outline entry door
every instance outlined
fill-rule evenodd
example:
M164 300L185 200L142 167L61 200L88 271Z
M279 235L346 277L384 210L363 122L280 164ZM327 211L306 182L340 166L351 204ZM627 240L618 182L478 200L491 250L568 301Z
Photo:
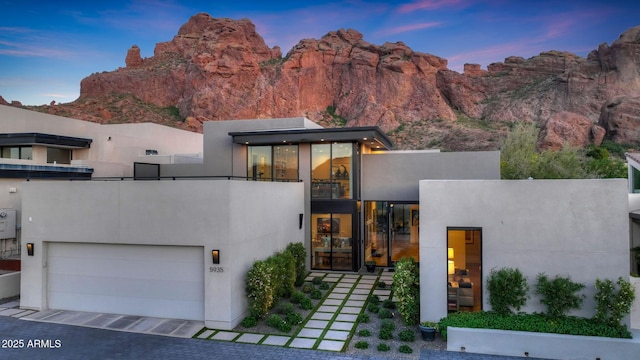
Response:
M352 214L328 213L323 214L312 214L312 269L342 270L353 270L353 257L355 245L353 241L353 226L352 222L353 218Z
M410 257L419 262L419 205L414 203L378 202L366 202L366 230L365 261L375 261L378 266L389 266L393 263L405 257Z

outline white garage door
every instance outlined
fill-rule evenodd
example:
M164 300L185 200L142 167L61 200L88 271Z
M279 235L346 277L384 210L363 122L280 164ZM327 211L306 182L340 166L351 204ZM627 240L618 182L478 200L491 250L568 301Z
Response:
M50 309L74 310L195 320L204 320L204 260L202 247L157 246L69 243L50 243L48 259L48 304Z

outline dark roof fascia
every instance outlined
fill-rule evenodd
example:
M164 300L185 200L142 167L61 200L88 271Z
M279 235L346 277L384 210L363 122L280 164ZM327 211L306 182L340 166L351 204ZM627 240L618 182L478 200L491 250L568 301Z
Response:
M372 141L378 144L381 148L389 150L393 148L393 142L376 126L370 127L325 128L321 129L297 129L256 131L240 132L230 132L229 135L233 137L233 143L240 144L261 145L283 143L313 143L343 141L355 141L370 144Z
M90 144L92 143L92 139L65 136L39 133L5 133L0 135L0 146L38 145L48 145L63 148L90 148Z
M69 179L71 178L90 179L94 170L93 168L77 167L68 167L44 165L5 164L0 164L0 178L44 179L54 179L58 178Z

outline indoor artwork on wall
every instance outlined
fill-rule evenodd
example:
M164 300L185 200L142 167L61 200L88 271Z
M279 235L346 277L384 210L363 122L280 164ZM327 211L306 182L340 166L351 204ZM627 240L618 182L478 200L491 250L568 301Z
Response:
M340 219L336 218L330 219L332 218L318 218L317 221L317 232L320 233L339 233L340 231Z

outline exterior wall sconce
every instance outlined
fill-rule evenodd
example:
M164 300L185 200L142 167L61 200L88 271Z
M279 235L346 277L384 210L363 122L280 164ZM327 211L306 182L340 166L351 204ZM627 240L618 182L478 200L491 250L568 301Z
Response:
M220 264L220 250L212 250L212 263L215 264Z
M34 256L34 243L27 243L26 245L27 251L27 255L30 256Z
M299 216L299 229L302 229L303 221L304 214L300 213Z

